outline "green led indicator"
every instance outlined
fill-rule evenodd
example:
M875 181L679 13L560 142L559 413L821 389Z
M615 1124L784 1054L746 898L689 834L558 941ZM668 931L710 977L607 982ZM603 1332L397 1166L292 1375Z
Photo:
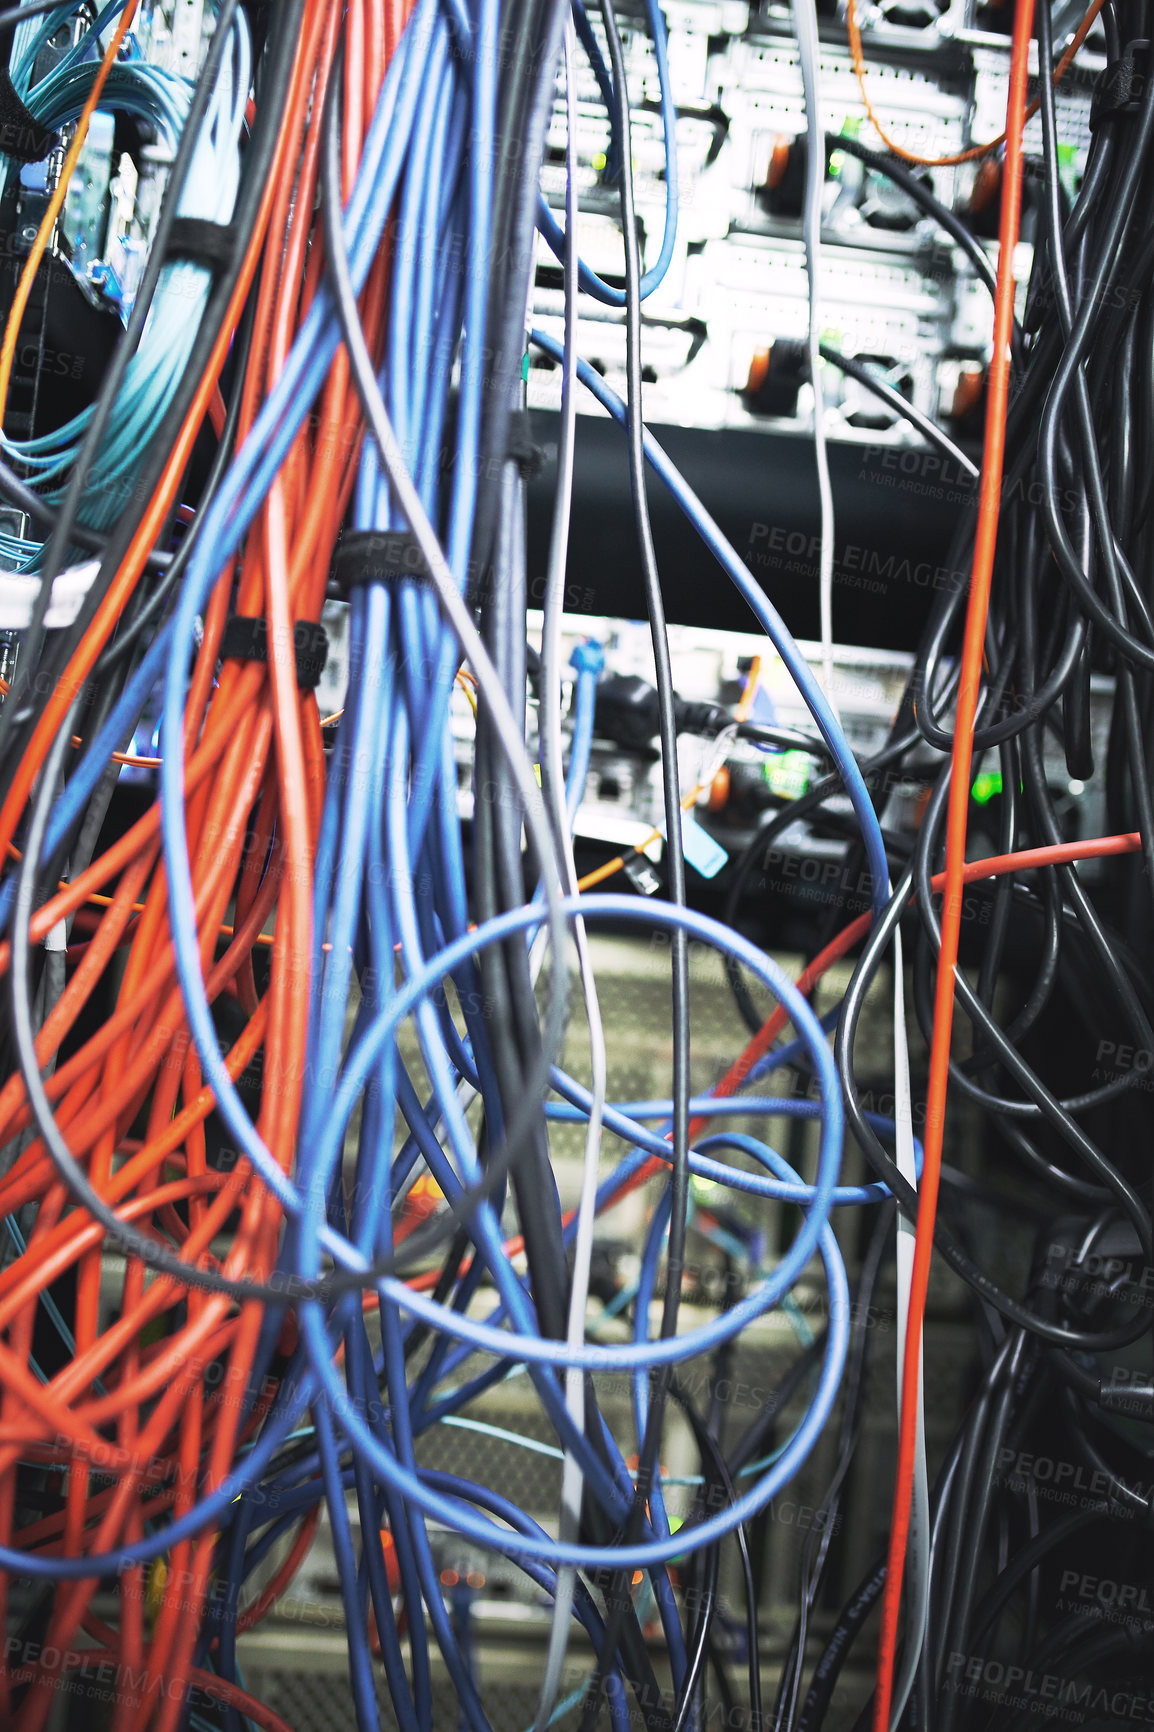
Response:
M1068 142L1058 144L1058 158L1059 176L1070 200L1076 196L1078 179L1076 147Z
M972 786L972 796L975 802L984 807L993 797L1001 794L1003 787L1002 773L995 771L979 773Z
M782 798L797 799L805 793L809 785L811 774L811 761L807 752L792 750L777 754L767 759L763 766L763 776L772 793Z

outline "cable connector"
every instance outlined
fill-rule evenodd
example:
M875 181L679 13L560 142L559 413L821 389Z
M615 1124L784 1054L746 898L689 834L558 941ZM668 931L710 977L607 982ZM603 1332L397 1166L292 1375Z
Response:
M579 675L590 674L599 679L605 667L605 655L603 645L595 639L587 639L575 646L570 658L569 666Z
M1154 1423L1154 1386L1147 1384L1111 1383L1102 1380L1097 1398L1098 1405L1104 1413L1128 1418L1149 1424Z
M612 675L600 683L597 689L594 722L595 732L627 749L646 750L660 730L658 693L653 685L636 675ZM707 701L690 701L675 697L674 719L677 732L708 737L718 734L733 720L723 706Z
M777 339L767 347L755 352L743 394L747 407L759 414L787 418L796 415L801 386L811 378L807 344L791 339Z

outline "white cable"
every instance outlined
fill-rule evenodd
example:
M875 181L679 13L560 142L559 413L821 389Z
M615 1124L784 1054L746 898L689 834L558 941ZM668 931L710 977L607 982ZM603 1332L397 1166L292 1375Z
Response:
M929 1608L931 1531L925 1443L924 1372L922 1342L919 1338L917 1409L913 1486L906 1564L906 1635L900 1672L895 1684L890 1721L890 1732L896 1732L913 1687L924 1641ZM896 1163L903 1177L916 1188L911 1088L905 1006L903 953L900 928L894 933L894 1051ZM900 1425L903 1369L916 1235L915 1225L899 1210L896 1245L898 1326L896 1348L897 1410Z
M575 161L577 126L574 27L571 14L566 19L564 42L567 132L565 319L559 471L544 608L541 715L559 719L561 698L560 669L566 559L572 498L576 397L577 269L576 248L578 224ZM572 1348L584 1345L600 1154L602 1116L607 1090L607 1058L593 966L584 922L577 918L573 928L589 1033L592 1097L587 1127L566 1339ZM535 1727L540 1732L548 1726L558 1697L569 1637L576 1580L576 1569L564 1566L557 1571L550 1635ZM563 801L564 775L559 727L542 729L542 758L548 752L546 783L555 793L557 841L568 894L577 893L577 876L570 832ZM571 1545L578 1537L584 1475L576 1456L565 1453L559 1521L561 1545ZM578 1431L585 1430L585 1374L575 1366L565 1373L566 1407Z
M826 697L837 715L838 711L833 682L833 569L835 549L835 519L828 459L820 352L821 330L820 277L822 209L825 177L825 142L821 123L819 73L819 36L815 0L791 0L803 85L808 140L804 210L804 235L808 288L808 355L814 407L814 447L819 487L821 520L819 576L822 677Z

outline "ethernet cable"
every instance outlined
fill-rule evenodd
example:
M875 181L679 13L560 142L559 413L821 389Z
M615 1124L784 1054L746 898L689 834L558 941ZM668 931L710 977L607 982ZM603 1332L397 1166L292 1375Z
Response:
M651 434L644 432L645 459L666 486L725 571L780 654L810 711L844 784L860 826L870 868L873 905L878 914L884 909L888 869L879 825L860 770L846 742L841 726L823 691L773 605L751 578L748 570ZM578 373L580 381L620 425L625 421L625 405L594 369L579 360ZM559 360L560 350L554 339L536 328L530 335L534 344Z
M678 164L676 134L676 109L670 78L666 24L659 0L645 0L659 82L661 115L664 137L664 172L666 204L662 241L657 260L639 277L639 296L643 300L656 291L665 279L675 256L678 212ZM581 290L606 305L624 308L626 304L625 291L607 283L579 257L578 262L578 280ZM540 195L537 206L537 224L544 241L562 264L566 255L566 239L545 198ZM611 68L608 77L599 81L604 95L617 89ZM612 143L606 162L606 173L613 167L620 174L622 167L615 159ZM619 119L611 116L611 141L616 140L619 132Z

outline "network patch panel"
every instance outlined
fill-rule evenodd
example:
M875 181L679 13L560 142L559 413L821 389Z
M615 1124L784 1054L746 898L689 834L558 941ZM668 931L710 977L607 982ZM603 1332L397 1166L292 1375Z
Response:
M646 408L653 421L687 427L807 430L812 424L813 400L800 347L806 328L806 282L800 223L805 130L796 44L781 25L781 9L687 3L670 12L670 79L678 111L679 225L674 264L646 307ZM970 438L992 332L990 301L961 252L899 187L834 144L828 152L820 292L824 342L867 368L926 415ZM996 134L1005 108L1007 44L972 6L955 5L914 27L907 9L863 8L870 99L888 140L922 157L950 156ZM652 45L636 26L623 37L637 108L634 136L637 207L647 260L656 256L664 221L663 146ZM611 143L603 112L597 121L596 81L584 65L580 72L581 249L591 266L620 282L622 243L608 215L613 202L600 178ZM821 362L828 436L852 442L917 442L918 435L902 417L829 361ZM823 130L831 138L847 133L885 154L867 116L849 52L831 22L820 55ZM966 163L917 170L936 198L970 225L988 252L998 189L988 166ZM1091 46L1058 96L1064 171L1072 186L1086 159L1092 79L1104 62ZM581 315L582 351L617 390L624 381L625 337L619 314L585 301ZM561 334L555 259L541 243L533 310L542 330ZM551 156L541 189L554 208L562 203L564 110L559 100L550 132ZM548 359L535 354L530 361L530 406L557 408L560 383ZM760 383L775 343L786 362L780 388L768 393ZM1026 134L1028 151L1041 150L1036 118Z
M678 748L682 790L695 791L694 816L728 854L744 850L774 799L800 797L821 773L821 761L787 745L773 751L723 739L719 758L716 739L683 735ZM679 697L733 708L745 687L755 657L759 663L757 717L783 729L805 733L808 713L784 664L757 634L674 626L669 631L672 670ZM615 848L643 846L654 861L661 860L662 842L653 832L662 823L660 769L651 754L628 751L595 731L585 793L576 813L575 834L583 843ZM847 738L863 763L884 747L914 662L910 653L838 645L831 693ZM573 613L566 617L562 639L566 662L581 643L595 642L603 649L605 677L653 678L649 629L641 623ZM1106 818L1101 789L1070 775L1060 742L1048 740L1044 754L1047 777L1073 834L1096 835ZM328 601L324 615L330 650L317 695L322 715L341 711L347 688L348 603ZM475 720L467 696L458 690L451 709L460 817L472 820ZM914 821L924 789L914 758L904 776L896 779L882 807L883 821L900 826ZM816 836L803 819L785 831L776 846L786 854L833 862L844 857L846 843ZM1091 691L1091 748L1096 763L1105 759L1114 701L1114 679L1095 673ZM1002 787L994 759L980 769L980 795L987 804ZM801 647L816 675L821 671L821 645L804 641ZM540 648L540 615L529 612L529 644ZM934 759L927 751L919 766L930 778ZM564 686L567 703L573 696L571 671ZM850 812L844 798L830 809ZM529 689L530 727L536 703ZM714 869L720 872L723 860L713 855Z

